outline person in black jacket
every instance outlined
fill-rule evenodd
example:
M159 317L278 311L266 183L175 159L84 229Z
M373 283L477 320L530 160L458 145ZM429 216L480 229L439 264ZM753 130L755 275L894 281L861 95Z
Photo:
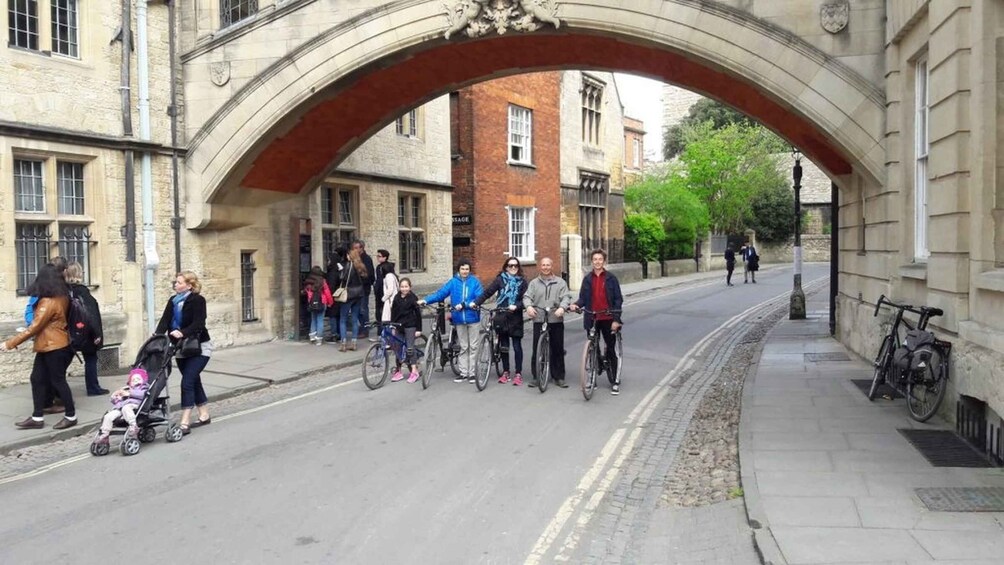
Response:
M358 250L360 258L365 266L367 274L363 279L363 294L358 314L359 324L359 331L358 338L369 338L369 302L375 279L375 267L372 259L365 250L365 242L360 239L356 239L352 244L352 251ZM375 318L379 319L379 314L375 314Z
M421 310L416 295L411 292L411 280L403 277L399 282L399 292L393 299L391 309L391 322L401 325L406 343L405 359L397 358L397 366L391 381L396 382L404 378L401 369L402 362L407 362L410 367L409 383L415 383L419 378L415 345L415 337L421 333Z
M155 333L160 334L168 333L173 343L179 346L186 337L196 336L201 346L200 354L186 358L176 357L176 362L181 375L181 403L182 409L180 423L183 434L187 435L192 428L210 424L211 420L208 409L208 399L201 381L201 373L209 362L213 347L206 324L207 313L206 300L201 294L201 284L193 271L183 271L177 274L174 284L175 296L168 301ZM195 422L191 422L191 413L193 408L197 408L199 416Z
M511 340L515 363L515 374L512 380L514 386L519 386L523 383L521 374L523 358L522 342L523 332L523 299L528 286L519 260L513 256L503 263L502 269L493 281L486 287L481 295L474 303L479 306L497 292L496 308L503 310L495 315L494 322L500 338L500 345L505 352ZM509 383L510 371L509 357L506 352L502 357L503 372L498 382L504 384Z
M69 263L64 273L65 279L72 295L80 298L90 314L91 320L94 324L92 338L85 346L80 349L84 364L86 395L91 396L109 395L109 390L102 388L98 380L97 371L97 352L103 345L103 334L100 307L89 291L87 287L83 285L83 268L81 264L75 261Z
M621 383L616 377L618 360L615 352L616 335L622 325L621 311L623 304L623 297L619 282L615 275L605 269L607 254L603 249L596 249L591 252L592 271L584 276L577 301L570 306L569 310L573 312L583 308L600 314L585 313L583 317L584 328L588 331L594 323L604 340L606 357L609 367L608 376L611 386L611 395L619 395Z
M734 271L736 259L735 253L733 249L733 245L729 243L724 253L724 257L726 264L727 274L726 281L728 286L735 286L730 282Z
M355 351L357 347L357 337L359 333L359 310L364 294L364 281L367 276L367 270L360 257L359 251L354 249L349 254L346 262L342 265L340 285L346 288L346 301L341 304L340 315L340 331L342 339L339 351Z
M329 260L326 272L326 279L330 290L333 294L341 282L341 273L342 265L346 259L347 252L344 246L338 245L329 256ZM340 312L341 304L337 302L332 307L328 308L326 313L328 318L330 330L328 336L324 341L331 342L340 341L341 337L340 328Z

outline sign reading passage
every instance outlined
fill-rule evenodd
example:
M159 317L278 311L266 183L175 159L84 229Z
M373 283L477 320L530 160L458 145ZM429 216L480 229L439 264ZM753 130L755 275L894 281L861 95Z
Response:
M471 214L454 214L452 217L452 224L455 226L463 226L472 225L473 222Z

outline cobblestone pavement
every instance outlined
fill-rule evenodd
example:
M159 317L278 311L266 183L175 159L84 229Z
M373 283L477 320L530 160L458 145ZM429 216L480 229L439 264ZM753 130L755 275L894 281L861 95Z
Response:
M593 520L569 561L579 563L691 563L760 564L741 499L727 500L739 494L737 434L742 388L748 366L766 333L787 313L788 297L779 298L712 336L693 357L694 364L670 382L670 391L656 406L656 417L647 424L638 444L624 463L620 475L599 506Z

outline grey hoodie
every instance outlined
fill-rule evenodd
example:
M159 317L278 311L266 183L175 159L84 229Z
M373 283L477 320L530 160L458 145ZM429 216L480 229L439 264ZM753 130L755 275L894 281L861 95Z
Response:
M571 297L567 283L560 277L554 276L547 278L539 276L530 281L523 298L524 307L532 307L536 309L551 308L552 312L548 317L548 323L559 323L564 319L554 316L553 310L559 308L567 309L571 302Z

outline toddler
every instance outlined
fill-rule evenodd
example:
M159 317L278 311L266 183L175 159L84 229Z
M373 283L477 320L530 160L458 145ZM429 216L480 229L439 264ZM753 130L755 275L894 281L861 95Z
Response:
M113 424L117 418L121 417L128 423L127 435L133 436L137 435L136 411L145 397L148 389L148 374L143 368L135 368L129 374L126 386L111 392L110 399L113 407L104 416L100 429L99 443L108 443Z

